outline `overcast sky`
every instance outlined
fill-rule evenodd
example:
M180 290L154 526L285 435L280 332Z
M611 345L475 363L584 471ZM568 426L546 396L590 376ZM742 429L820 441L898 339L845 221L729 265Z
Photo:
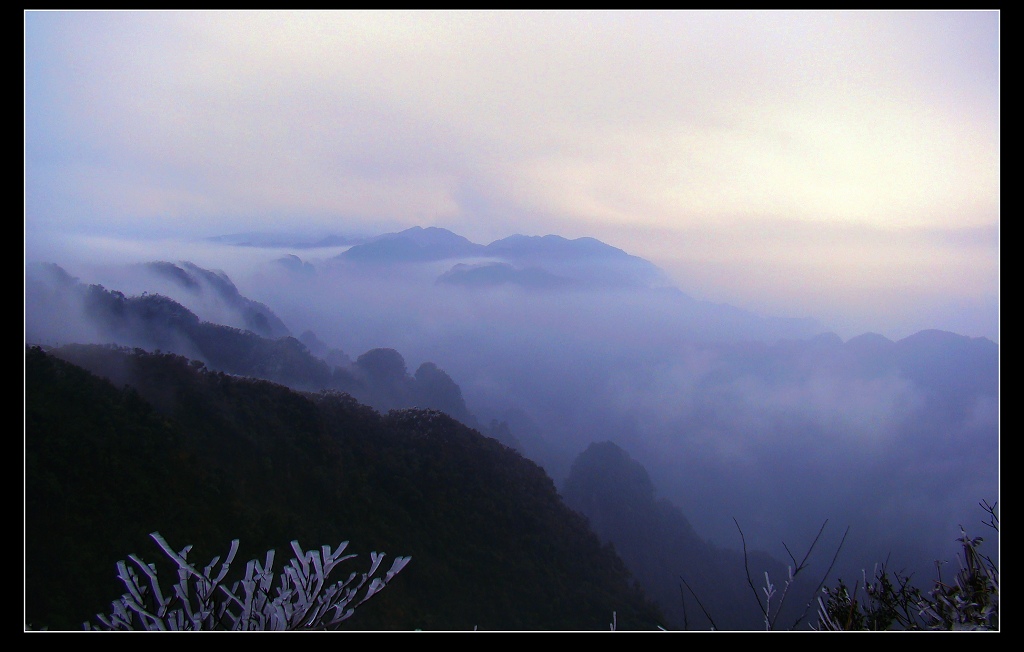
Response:
M482 244L516 233L597 238L657 263L688 294L773 315L817 318L846 338L870 330L896 339L928 327L999 340L999 12L254 12L29 12L25 16L25 258L49 259L92 236L127 238L201 237L251 231L374 234L420 225L445 227Z

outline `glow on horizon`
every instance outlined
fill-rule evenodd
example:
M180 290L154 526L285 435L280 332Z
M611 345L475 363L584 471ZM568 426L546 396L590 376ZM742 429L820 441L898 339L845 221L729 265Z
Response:
M200 236L257 230L360 232L436 225L483 243L515 233L596 237L659 264L690 294L774 314L817 317L846 336L869 329L896 338L927 327L998 339L999 253L999 12L990 11L415 12L31 11L25 12L25 252L43 252L55 232Z

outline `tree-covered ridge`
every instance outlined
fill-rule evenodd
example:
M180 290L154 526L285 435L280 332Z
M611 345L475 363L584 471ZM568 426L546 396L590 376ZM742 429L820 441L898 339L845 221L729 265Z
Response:
M457 384L434 363L425 362L411 374L401 354L392 349L380 348L365 352L353 362L347 355L320 342L314 333L308 331L295 339L280 320L267 306L243 297L227 276L187 263L156 262L142 266L194 294L208 287L224 304L241 313L248 329L204 321L182 304L162 294L146 292L133 296L95 284L85 285L56 265L34 265L26 276L32 307L26 333L29 343L77 342L116 343L120 345L174 353L203 362L210 369L235 375L262 378L300 390L317 391L324 389L345 392L380 410L416 406L443 410L464 423L478 425L467 407ZM95 330L84 337L82 332L68 333L63 338L49 327L60 321L87 323Z
M438 411L404 409L383 415L341 392L300 393L274 383L215 372L182 356L110 347L78 346L47 352L35 347L26 349L26 622L34 627L79 628L123 592L115 577L115 563L131 553L154 557L149 532L159 531L169 540L193 543L198 559L212 559L230 539L241 540L240 558L255 557L270 548L286 550L290 541L352 541L352 551L366 556L371 548L411 556L413 560L386 591L362 607L349 629L473 629L546 630L606 629L614 610L618 629L654 629L663 618L636 588L615 552L600 543L583 518L563 504L551 479L533 462ZM69 357L116 380L112 383L60 358Z

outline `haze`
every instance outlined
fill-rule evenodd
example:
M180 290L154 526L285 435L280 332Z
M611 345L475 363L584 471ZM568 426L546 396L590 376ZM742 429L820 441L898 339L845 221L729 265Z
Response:
M308 330L352 360L378 346L399 351L410 373L430 361L454 379L481 429L500 421L560 486L576 456L594 442L613 441L647 469L660 495L681 508L701 536L723 547L737 547L735 516L752 544L786 560L781 542L800 548L830 519L829 546L850 526L840 577L852 581L886 556L930 579L935 559L952 558L961 523L971 535L984 534L978 502L999 500L999 410L999 13L994 11L442 12L29 11L25 13L25 263L56 263L82 282L126 293L165 293L207 321L245 327L217 293L202 294L136 263L185 261L226 274L244 297L265 304L296 338ZM498 269L540 282L460 285L440 281L459 266L507 260L479 255L375 264L340 256L348 246L300 247L323 236L375 236L437 226L452 232L414 230L413 238L462 236L481 246L513 235L594 238L623 251L587 268L584 251ZM30 280L39 300L26 299L26 342L52 344L110 339L47 285ZM606 283L626 253L652 262L665 273L640 283ZM219 235L272 234L279 246L236 246ZM557 285L562 272L585 283Z
M815 318L844 338L875 331L895 340L930 327L998 341L999 253L999 13L994 11L440 12L27 11L25 17L25 251L27 260L118 259L140 241L170 254L169 243L239 232L378 234L414 226L440 226L484 244L512 234L594 237L660 265L675 285L692 296L775 316Z

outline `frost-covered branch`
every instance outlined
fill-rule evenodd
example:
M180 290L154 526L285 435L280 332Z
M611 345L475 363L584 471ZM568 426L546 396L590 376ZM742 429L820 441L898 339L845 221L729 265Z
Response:
M303 551L296 540L291 543L295 556L284 567L276 582L272 568L276 551L269 550L262 564L256 559L247 562L243 577L229 588L223 583L238 550L238 540L233 540L222 564L217 556L200 571L187 558L192 546L175 551L157 531L150 535L177 567L177 581L168 595L160 586L155 565L145 563L134 554L128 557L141 573L123 560L117 563L118 576L128 591L112 604L110 614L97 614L95 624L84 623L85 629L108 630L293 630L333 629L351 616L356 608L384 588L411 561L409 556L397 556L384 576L376 576L385 553L371 552L371 566L367 573L351 572L345 580L328 584L328 577L339 564L356 556L343 554L348 542L343 542L334 550L326 545L317 550Z

